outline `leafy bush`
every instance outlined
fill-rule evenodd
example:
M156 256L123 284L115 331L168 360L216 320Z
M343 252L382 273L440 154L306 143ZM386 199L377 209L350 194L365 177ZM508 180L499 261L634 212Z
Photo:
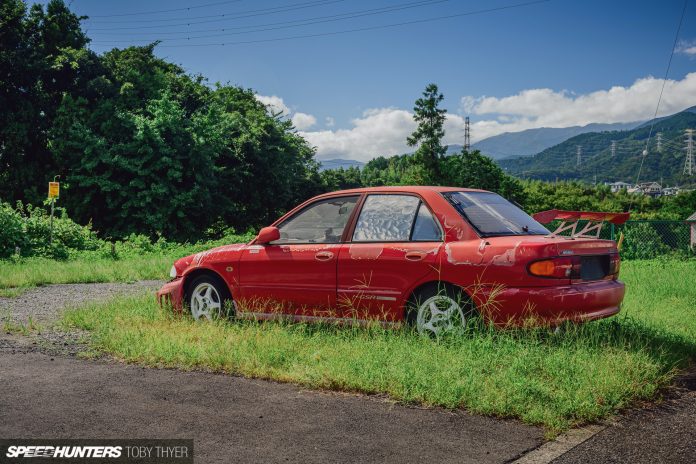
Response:
M622 252L622 257L629 259L651 259L666 255L671 251L671 248L665 244L662 238L651 224L639 222L626 227L624 231L624 240Z
M0 258L7 258L14 254L17 247L22 248L24 244L23 223L23 217L14 209L9 204L0 202Z
M91 229L91 224L81 226L70 219L63 208L56 209L53 221L53 239L51 244L51 223L50 216L45 208L28 205L24 206L20 201L14 209L9 203L0 202L0 258L7 258L15 254L18 248L21 256L38 256L59 259L67 259L72 251L95 250L99 249L103 243Z

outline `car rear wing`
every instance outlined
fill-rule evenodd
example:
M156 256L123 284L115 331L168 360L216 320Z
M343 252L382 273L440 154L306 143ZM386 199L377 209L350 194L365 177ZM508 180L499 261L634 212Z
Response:
M543 224L547 224L555 220L561 221L556 230L549 235L550 237L559 236L564 232L570 232L570 235L564 235L573 238L599 238L602 227L605 222L609 222L618 225L625 223L629 219L630 213L591 212L583 211L570 211L553 209L532 214L534 219ZM587 221L585 225L578 231L579 221Z

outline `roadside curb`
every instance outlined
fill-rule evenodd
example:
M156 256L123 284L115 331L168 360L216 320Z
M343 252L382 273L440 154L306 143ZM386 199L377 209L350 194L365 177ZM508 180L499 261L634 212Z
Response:
M554 440L545 443L539 447L525 454L511 463L514 464L546 464L561 456L594 436L609 427L612 424L595 424L584 427L571 430L561 435Z

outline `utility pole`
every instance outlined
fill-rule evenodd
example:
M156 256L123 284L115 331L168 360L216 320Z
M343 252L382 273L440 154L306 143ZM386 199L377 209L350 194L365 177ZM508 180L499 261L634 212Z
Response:
M580 166L582 162L582 147L581 145L577 145L576 154L576 167L580 167Z
M464 141L464 150L469 151L470 149L470 120L468 116L465 119Z
M612 158L615 157L616 153L616 141L614 140L612 140L611 145L611 156Z
M657 136L656 134L657 140L657 152L662 152L662 132L657 132Z
M690 176L694 174L695 168L694 164L693 143L693 137L694 129L685 129L686 137L686 159L683 174Z

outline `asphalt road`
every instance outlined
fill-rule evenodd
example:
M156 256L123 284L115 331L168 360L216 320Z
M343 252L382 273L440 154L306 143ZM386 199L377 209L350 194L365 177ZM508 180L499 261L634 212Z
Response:
M0 354L0 438L193 438L196 462L275 463L298 462L311 463L372 462L417 463L475 462L494 463L506 462L542 443L542 430L519 423L436 409L416 409L393 404L382 399L301 390L295 386L214 374L147 369L110 362L88 361L38 352L13 345L6 338Z
M681 377L676 387L669 394L666 400L656 405L649 405L644 408L631 410L612 425L553 461L556 464L569 464L594 462L601 463L629 463L633 464L676 463L696 463L696 370L692 370L689 374Z

